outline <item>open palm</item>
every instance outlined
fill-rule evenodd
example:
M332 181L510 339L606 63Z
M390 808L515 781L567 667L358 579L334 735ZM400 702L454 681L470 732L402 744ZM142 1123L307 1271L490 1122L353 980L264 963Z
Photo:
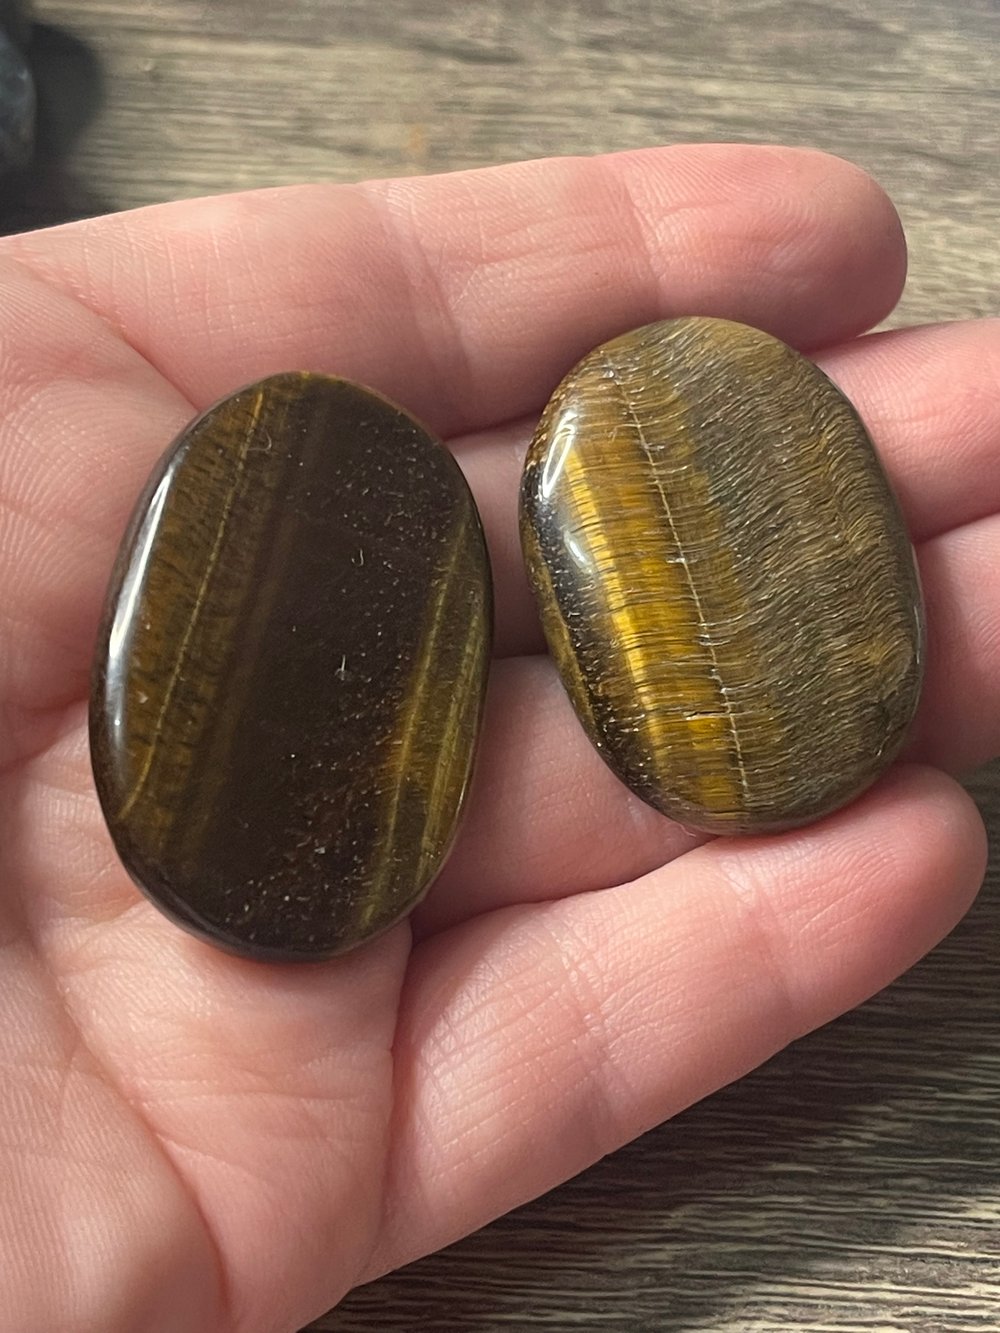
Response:
M1000 746L1000 329L987 324L909 330L847 341L885 316L899 295L906 261L892 206L860 171L816 153L694 146L359 187L313 186L167 206L0 242L0 1326L19 1332L290 1330L334 1303L353 1284L444 1244L564 1178L877 990L935 943L965 910L982 876L985 837L975 808L945 771L981 762ZM239 961L181 933L139 897L115 859L93 795L85 733L89 657L108 571L128 513L153 461L194 413L245 382L287 368L324 370L357 379L391 396L450 440L474 488L490 539L497 590L498 641L479 767L462 836L445 873L413 920L342 960L298 968ZM568 365L600 340L657 317L694 312L740 318L813 352L867 417L917 540L931 631L927 689L909 759L855 806L804 831L753 840L705 841L674 826L621 789L583 737L545 655L519 562L514 511L519 464L537 411Z

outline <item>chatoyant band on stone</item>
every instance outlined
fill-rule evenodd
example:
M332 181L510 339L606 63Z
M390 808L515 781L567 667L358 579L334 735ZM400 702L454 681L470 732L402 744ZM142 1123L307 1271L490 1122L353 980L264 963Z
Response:
M166 452L139 501L115 565L98 643L91 703L91 743L98 794L120 858L137 885L178 924L237 954L284 960L329 958L377 935L414 908L439 871L456 831L474 760L492 639L492 587L482 527L466 482L446 449L405 412L360 386L319 374L281 374L239 391L196 420ZM846 803L871 783L900 749L919 697L924 625L913 553L891 491L855 409L813 365L766 334L721 320L682 319L648 326L599 347L566 376L545 411L524 466L520 520L525 557L551 651L585 730L616 774L644 800L691 826L719 833L776 830L807 822Z

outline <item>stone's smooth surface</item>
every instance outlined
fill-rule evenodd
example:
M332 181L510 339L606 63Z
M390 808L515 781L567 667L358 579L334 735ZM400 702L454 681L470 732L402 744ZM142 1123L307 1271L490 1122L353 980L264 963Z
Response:
M100 636L91 706L91 744L98 791L118 851L131 876L159 906L185 926L233 951L278 959L309 959L337 954L379 933L412 908L432 881L451 843L471 770L490 656L492 599L487 553L477 512L461 471L445 448L396 406L351 383L312 374L286 374L249 387L211 409L182 434L151 477L120 550Z
M923 613L913 553L897 506L863 425L851 405L815 366L767 334L725 320L689 318L649 325L598 347L564 378L544 413L527 458L521 496L522 542L549 644L583 725L611 768L640 798L689 826L718 833L777 830L808 822L848 802L871 783L899 751L916 708L922 675Z
M21 51L4 31L0 28L0 174L25 166L31 158L34 147L36 107L36 95L33 77Z

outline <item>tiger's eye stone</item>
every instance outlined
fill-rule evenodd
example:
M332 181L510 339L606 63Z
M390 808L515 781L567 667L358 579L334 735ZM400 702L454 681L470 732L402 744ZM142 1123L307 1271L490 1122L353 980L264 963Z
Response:
M472 766L490 654L493 594L478 511L452 455L407 414L359 385L315 374L284 374L262 381L219 403L182 433L157 467L136 509L114 571L98 647L91 704L91 746L98 792L115 845L128 872L153 901L182 925L232 951L275 959L312 959L340 953L384 930L414 906L434 878L452 841Z
M526 460L521 497L521 539L549 645L583 726L611 768L642 800L691 827L719 834L778 830L806 823L853 799L883 771L901 747L918 700L923 660L923 613L914 557L897 505L864 427L852 406L814 365L769 335L726 320L686 318L646 326L595 349L566 376L543 415Z

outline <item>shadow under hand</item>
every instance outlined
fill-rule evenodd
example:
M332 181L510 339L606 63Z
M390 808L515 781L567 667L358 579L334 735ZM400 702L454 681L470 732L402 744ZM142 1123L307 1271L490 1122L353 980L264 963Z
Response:
M33 26L26 54L36 83L38 102L35 153L29 165L0 179L0 234L44 227L112 211L114 205L96 195L73 173L72 152L79 137L102 103L103 89L100 67L95 54L76 37L52 26L40 24Z
M541 1329L736 1333L748 1327L789 1330L846 1326L946 1328L953 1333L994 1325L986 1276L995 1247L992 1219L1000 1193L1000 1070L995 1051L1000 1022L1000 897L995 863L980 901L954 935L912 972L870 1003L782 1053L762 1069L653 1131L552 1193L449 1249L353 1293L315 1328L456 1333ZM971 784L993 828L1000 823L1000 771Z

